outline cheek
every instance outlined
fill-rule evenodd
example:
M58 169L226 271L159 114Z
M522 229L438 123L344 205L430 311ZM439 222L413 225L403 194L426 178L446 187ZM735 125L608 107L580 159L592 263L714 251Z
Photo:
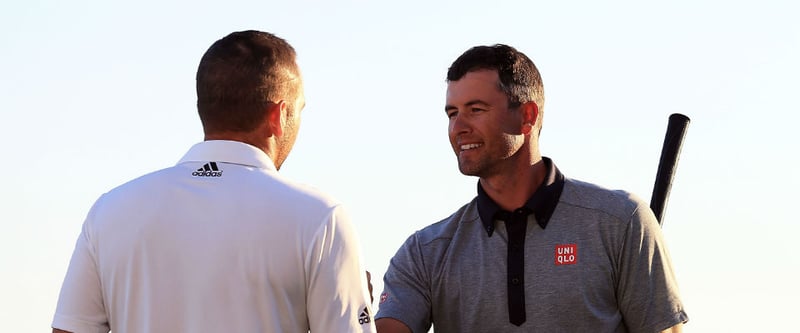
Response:
M509 155L509 156L514 154L521 149L524 143L524 135L516 135L504 134L502 140L503 144L503 148L505 151L505 155Z

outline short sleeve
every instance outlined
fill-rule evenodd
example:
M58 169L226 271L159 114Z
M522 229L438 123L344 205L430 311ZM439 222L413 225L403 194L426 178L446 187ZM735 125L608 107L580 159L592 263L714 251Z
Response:
M432 318L431 297L430 293L431 283L430 275L425 268L422 252L416 234L407 239L391 260L384 278L384 290L380 297L379 310L376 318L392 318L400 321L407 325L414 333L427 333L432 324Z
M374 324L365 270L363 264L359 240L348 216L341 206L336 206L315 234L312 242L309 246L305 262L308 284L307 307L310 332L376 332Z
M89 214L76 243L65 278L62 285L52 326L59 329L74 332L90 332L105 333L110 331L100 281L95 253L91 240L91 228L92 218L95 207L93 207Z
M654 215L650 209L641 202L629 222L622 246L621 255L619 262L619 278L617 292L620 309L626 325L630 332L657 332L687 321L688 317L680 300L678 288L668 251L659 226Z

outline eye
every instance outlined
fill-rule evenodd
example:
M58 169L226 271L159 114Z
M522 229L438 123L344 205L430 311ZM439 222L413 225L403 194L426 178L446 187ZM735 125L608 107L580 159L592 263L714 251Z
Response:
M480 108L474 107L470 109L472 110L470 111L475 112L482 112L487 110Z
M445 111L448 118L452 118L458 114L458 111L454 109L452 110Z

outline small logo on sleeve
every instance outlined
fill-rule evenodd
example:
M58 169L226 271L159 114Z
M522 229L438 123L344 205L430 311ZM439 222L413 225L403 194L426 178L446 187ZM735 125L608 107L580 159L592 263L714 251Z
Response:
M563 265L567 265L576 264L578 256L577 248L577 244L559 244L555 246L555 255L554 257L556 266Z
M380 295L379 305L385 302L388 298L388 293L385 292Z
M359 324L363 325L371 322L371 318L370 316L368 307L365 307L362 311L358 318L359 320Z

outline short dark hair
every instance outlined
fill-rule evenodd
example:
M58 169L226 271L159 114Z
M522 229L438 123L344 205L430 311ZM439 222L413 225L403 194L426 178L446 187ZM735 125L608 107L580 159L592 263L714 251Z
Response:
M206 134L218 132L248 132L255 129L265 115L264 111L268 104L279 100L296 98L301 83L294 48L283 39L266 32L249 30L232 33L212 44L201 59L196 75L197 102L198 112Z
M544 102L544 95L542 79L538 70L530 58L521 52L510 46L502 44L497 44L490 46L475 46L466 51L453 62L447 73L447 82L458 81L469 72L480 70L496 70L499 76L500 88L508 97L509 107L515 107L530 101L535 101L541 113Z

